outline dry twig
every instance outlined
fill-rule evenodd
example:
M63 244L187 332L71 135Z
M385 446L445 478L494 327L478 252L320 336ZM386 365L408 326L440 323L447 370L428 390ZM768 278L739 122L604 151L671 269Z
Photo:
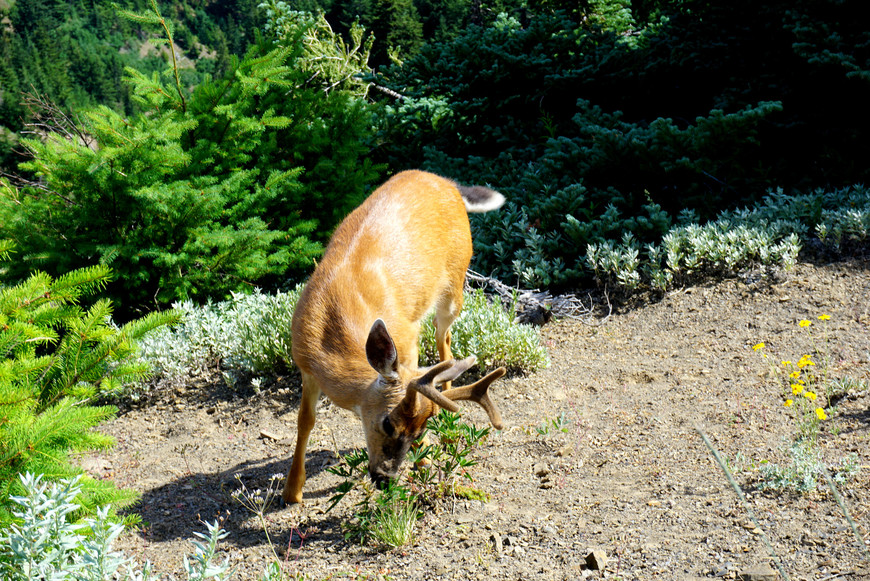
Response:
M604 324L612 313L612 306L606 291L604 297L606 303L607 313L604 317L598 320L594 319L596 309L595 302L590 293L587 297L588 304L574 294L566 294L553 297L548 291L540 291L536 289L528 290L511 287L494 278L483 275L469 269L466 274L466 286L471 282L489 288L499 295L503 303L512 304L516 312L516 322L538 325L542 325L549 321L551 317L566 318L580 321L586 324L597 326Z

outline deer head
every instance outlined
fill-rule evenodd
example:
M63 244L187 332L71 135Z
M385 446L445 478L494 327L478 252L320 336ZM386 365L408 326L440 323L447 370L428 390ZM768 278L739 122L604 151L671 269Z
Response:
M490 384L505 374L505 368L497 369L473 384L438 392L437 386L454 380L476 363L476 357L472 356L461 360L450 359L428 368L410 369L400 366L395 345L383 321L379 319L373 324L366 343L366 355L369 363L379 375L371 385L359 410L365 432L369 457L369 476L380 487L396 476L411 445L424 431L428 420L442 408L455 412L460 408L455 402L469 400L478 403L487 413L494 428L503 429L502 419L498 409L487 393Z

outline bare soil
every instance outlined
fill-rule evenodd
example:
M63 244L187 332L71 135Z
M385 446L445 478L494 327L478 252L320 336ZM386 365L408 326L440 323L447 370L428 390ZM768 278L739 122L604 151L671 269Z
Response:
M491 495L489 503L457 499L428 510L411 544L389 551L344 541L341 524L352 516L352 500L324 512L340 480L326 470L342 454L365 445L360 423L353 415L323 400L309 450L305 504L283 507L279 501L268 511L269 533L288 571L311 579L661 579L737 578L775 562L763 540L766 535L791 580L870 580L870 566L831 492L823 487L808 493L761 491L758 486L760 461L788 463L787 445L795 437L795 422L755 345L763 341L772 358L795 360L814 351L813 341L797 321L808 319L820 330L819 314L826 314L833 375L866 382L840 400L831 418L823 423L819 445L828 464L857 453L860 473L839 490L864 539L870 529L870 357L870 263L866 259L825 265L804 263L772 282L733 279L673 292L658 302L627 308L595 322L554 321L541 330L553 364L539 373L500 380L492 388L508 427L491 435L478 450L473 485ZM251 387L229 389L219 381L192 379L188 385L159 393L151 403L129 409L103 428L119 442L112 452L86 459L85 466L96 475L140 491L144 529L124 536L121 546L129 555L153 561L156 570L182 578L182 556L190 552L193 531L205 530L200 521L221 517L229 534L219 553L238 567L236 579L256 579L272 555L260 522L230 497L238 474L249 488L266 488L272 474L286 472L294 444L299 380L287 376L255 393ZM729 460L761 527L755 525L699 435L700 429ZM485 425L484 411L466 405L464 418ZM586 557L594 548L607 557L602 569ZM551 424L564 416L566 432Z

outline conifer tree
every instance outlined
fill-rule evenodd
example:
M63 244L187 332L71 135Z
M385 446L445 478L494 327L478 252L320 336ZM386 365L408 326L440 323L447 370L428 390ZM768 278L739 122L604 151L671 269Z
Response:
M368 149L361 140L372 124L365 104L336 91L327 95L317 87L308 87L302 70L294 66L304 48L298 43L276 47L263 37L243 59L230 58L226 74L206 80L191 91L183 82L173 51L165 73L149 76L129 68L126 79L143 114L127 117L103 105L84 113L79 120L50 110L43 125L53 129L47 137L23 140L33 159L20 167L38 176L39 182L19 190L0 187L0 235L15 240L23 260L11 267L10 276L20 279L32 268L41 268L53 276L96 263L111 265L117 277L107 289L122 319L182 299L222 298L235 291L309 269L334 224L365 195L365 187L377 174L363 158ZM164 45L173 47L173 27L153 1L151 13L125 15L162 31Z
M154 328L178 319L174 311L152 314L118 328L111 323L112 303L102 298L86 310L78 302L105 287L111 273L104 265L74 271L54 279L43 273L36 273L18 285L0 288L0 527L10 519L9 496L21 493L18 475L29 471L55 481L82 473L70 460L71 453L103 449L113 445L113 439L94 429L102 422L113 417L117 409L110 405L96 405L97 399L131 381L143 379L149 372L145 364L131 361L137 339ZM117 489L113 483L85 478L81 509L87 513L106 503L121 507L135 499L134 493ZM0 241L0 258L7 258L12 244Z
M393 90L384 117L381 153L393 167L421 167L471 183L489 183L504 193L509 202L497 213L474 217L476 267L494 276L533 285L578 285L591 275L583 259L589 245L629 235L640 244L652 243L683 215L711 220L723 209L749 204L780 185L787 192L865 182L870 172L861 154L870 116L855 114L870 100L868 35L854 4L837 2L760 3L741 0L729 3L628 3L623 0L590 0L569 11L561 0L534 0L528 7L536 11L525 24L520 18L500 16L491 27L470 27L450 42L430 42L401 65L377 71L376 84Z
M419 14L415 6L411 0L387 0L381 3L381 7L384 12L382 16L386 26L386 33L385 38L388 52L391 54L391 58L401 60L417 53L423 43L423 32Z

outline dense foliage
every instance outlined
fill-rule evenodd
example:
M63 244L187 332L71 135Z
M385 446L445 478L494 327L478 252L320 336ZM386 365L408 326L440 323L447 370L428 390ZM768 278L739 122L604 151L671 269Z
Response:
M333 225L363 198L365 185L375 176L372 164L363 158L370 115L365 104L342 91L324 92L319 84L309 83L305 68L293 64L303 54L300 31L294 31L287 44L273 48L272 42L261 38L241 60L231 56L225 75L206 78L191 91L181 81L175 60L162 74L146 75L128 68L125 79L143 112L129 117L102 105L73 120L49 107L42 123L53 130L46 138L23 139L33 159L21 166L40 180L21 189L5 184L0 191L0 232L18 244L22 259L10 267L12 277L22 277L36 267L55 275L96 263L111 264L118 277L107 289L125 320L131 313L166 306L177 300L227 296L230 291L249 288L250 283L309 268ZM172 28L156 11L132 17L140 23L158 25L171 45Z
M503 210L474 218L477 269L523 285L576 287L600 276L598 249L660 247L666 233L755 203L775 189L793 197L817 190L838 191L867 181L866 144L870 118L860 113L870 98L870 34L861 25L858 2L747 2L591 0L582 4L560 0L465 2L454 0L315 0L201 3L178 1L158 3L170 17L163 21L185 56L157 77L127 69L129 113L123 116L106 92L106 108L79 110L80 124L41 122L36 129L58 136L23 140L33 159L19 168L33 181L6 194L0 220L6 236L15 238L27 259L11 275L19 278L36 264L54 274L100 261L120 273L113 296L124 311L162 306L176 299L226 298L231 291L303 276L336 223L375 185L385 164L392 172L417 166L468 182L488 182L510 198ZM148 30L148 43L157 46L153 19L116 24L112 34ZM247 46L246 56L237 59L227 50L215 56L201 47ZM8 13L18 18L31 3L19 0ZM63 19L75 31L85 20Z
M384 123L381 152L394 167L423 167L472 182L487 182L505 192L510 202L497 214L488 215L477 221L478 268L510 281L536 285L575 285L591 275L584 261L588 245L620 240L627 231L641 244L656 242L675 224L710 219L722 210L750 204L778 186L790 193L867 181L866 142L870 120L857 113L870 98L870 34L860 28L857 3L740 2L724 4L702 2L662 3L642 21L625 22L625 12L603 11L593 27L581 12L540 13L525 24L506 15L488 28L471 27L450 42L427 43L417 55L379 74L375 81L404 96L390 103Z
M139 381L149 373L149 367L133 359L136 350L135 341L151 330L177 319L172 311L151 314L119 328L112 325L109 318L112 311L110 301L100 300L87 310L78 305L82 298L100 291L108 281L111 272L104 266L73 271L56 279L42 273L34 274L21 284L10 287L0 286L0 526L11 519L10 497L23 492L17 475L28 471L44 475L53 481L81 474L82 470L71 462L71 453L106 448L114 441L93 428L115 414L115 407L95 404L97 397L118 389L128 382ZM133 499L132 493L117 490L112 483L87 478L82 480L83 496L79 502L86 513L107 502L123 504Z
M147 8L149 0L2 0L0 4L0 168L12 171L19 158L15 153L16 136L32 118L32 111L21 98L22 93L39 95L67 110L103 104L126 113L134 112L136 105L122 80L125 67L131 66L147 74L163 69L166 53L149 41L150 34L137 23L118 18L115 6L140 11ZM262 23L257 0L220 0L207 2L175 0L160 3L176 24L176 46L186 54L183 78L187 85L198 84L205 73L217 73L226 69L231 54L242 55L254 38L254 32Z

